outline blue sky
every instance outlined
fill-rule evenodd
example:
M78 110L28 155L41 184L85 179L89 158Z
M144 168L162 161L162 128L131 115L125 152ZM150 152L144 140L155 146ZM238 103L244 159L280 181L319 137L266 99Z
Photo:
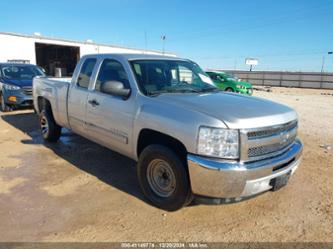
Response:
M142 48L161 50L162 46L161 36L166 34L165 50L173 52L180 56L193 59L205 68L248 69L244 62L246 57L254 57L259 59L259 64L256 69L265 70L321 71L322 57L326 55L325 71L333 71L333 55L327 55L327 51L333 51L333 0L318 0L314 1L302 0L228 0L190 0L88 0L75 1L65 0L47 1L1 0L0 31L30 34L38 32L45 36L82 40L91 39L96 42Z

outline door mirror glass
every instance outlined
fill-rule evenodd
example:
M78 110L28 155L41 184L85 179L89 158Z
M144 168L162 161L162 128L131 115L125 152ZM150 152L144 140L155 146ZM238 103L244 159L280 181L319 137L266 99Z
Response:
M101 85L101 92L112 95L117 96L124 97L122 98L126 99L129 97L130 93L130 89L126 88L125 87L123 83L119 81L107 81L102 84Z

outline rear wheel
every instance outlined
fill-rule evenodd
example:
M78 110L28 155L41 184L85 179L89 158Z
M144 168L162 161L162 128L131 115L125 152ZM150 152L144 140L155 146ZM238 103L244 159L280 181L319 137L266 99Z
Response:
M192 196L188 175L186 168L186 166L174 152L167 147L160 145L151 145L146 147L140 155L138 165L138 176L140 185L145 195L153 204L162 209L170 211L175 211L190 203Z
M232 88L228 87L228 89L227 87L225 91L230 92L234 92L234 90Z
M41 132L43 137L45 141L52 142L57 142L59 139L61 135L61 127L58 125L56 123L50 111L44 110L43 110L40 115L40 122Z
M2 112L8 112L12 109L5 103L5 99L3 95L1 93L0 98L1 98L0 101L1 104L0 109Z

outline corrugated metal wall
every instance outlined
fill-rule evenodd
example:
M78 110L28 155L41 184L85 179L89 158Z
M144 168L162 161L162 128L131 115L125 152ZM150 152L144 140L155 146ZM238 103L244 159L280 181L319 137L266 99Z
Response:
M297 72L289 72L267 71L254 71L250 72L248 71L228 70L224 71L235 75L240 78L250 82L254 85L273 86L295 87L306 88L333 89L333 73L319 73Z

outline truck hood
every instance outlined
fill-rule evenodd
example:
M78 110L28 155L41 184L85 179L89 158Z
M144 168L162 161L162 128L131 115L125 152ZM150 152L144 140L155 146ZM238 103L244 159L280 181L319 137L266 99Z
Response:
M264 127L286 123L297 119L297 115L295 111L287 106L264 99L256 97L252 97L231 93L226 93L218 92L220 93L194 94L163 94L157 97L158 100L164 102L165 105L172 105L176 108L182 107L182 109L201 113L218 119L224 122L227 127L235 129L243 129ZM202 125L210 125L208 124L199 124Z
M32 87L32 80L19 80L13 79L1 78L1 82L7 84L13 85L21 87L25 87L29 86Z

